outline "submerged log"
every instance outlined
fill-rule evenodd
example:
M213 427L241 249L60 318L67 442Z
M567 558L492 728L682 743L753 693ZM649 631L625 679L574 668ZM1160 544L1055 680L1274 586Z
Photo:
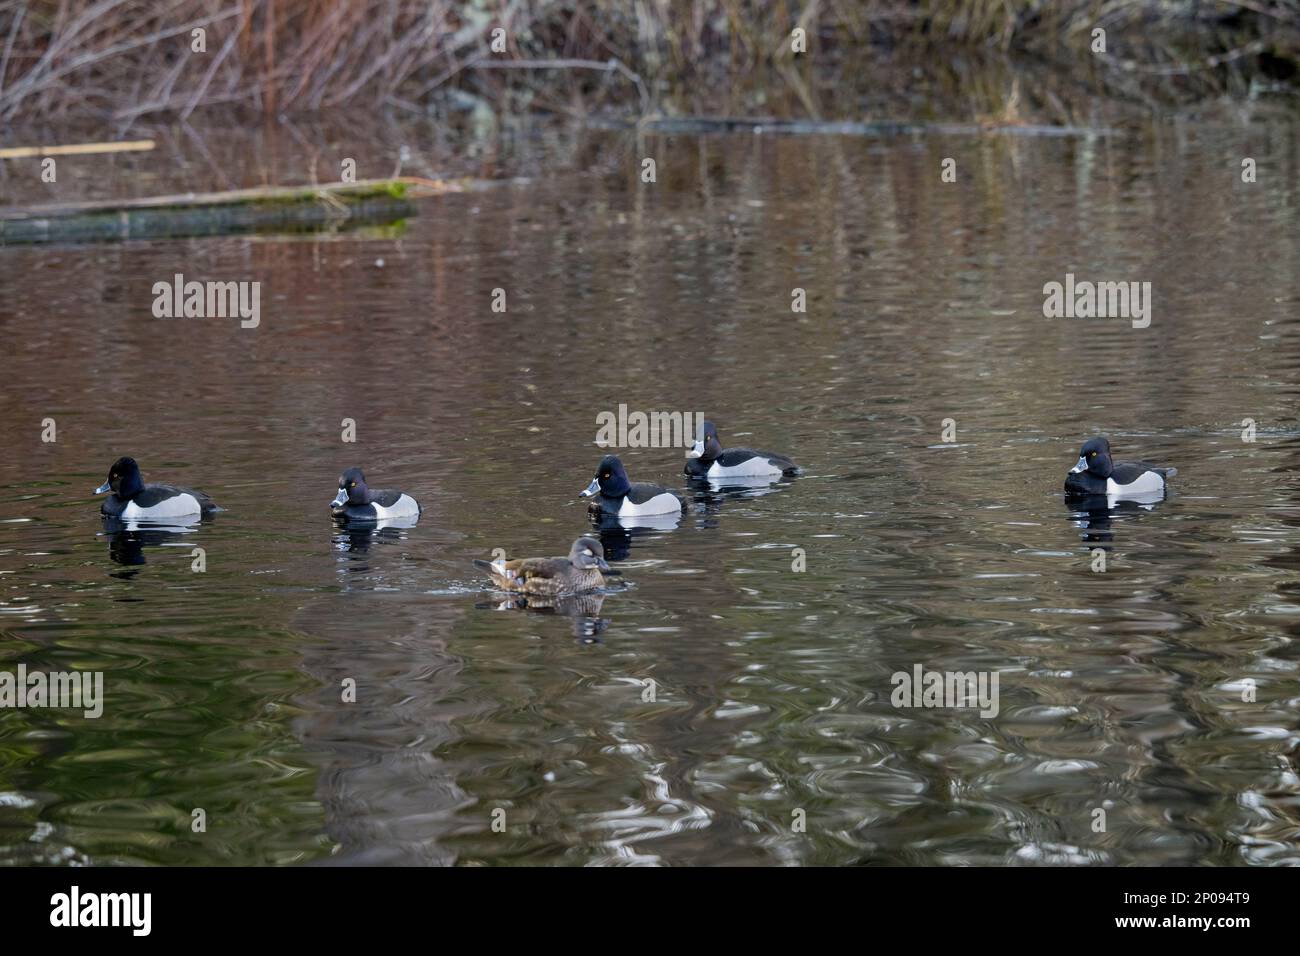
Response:
M416 199L475 187L471 181L447 181L402 177L392 179L286 187L264 187L212 193L194 193L132 199L62 203L0 209L0 244L192 237L246 232L311 231L392 222L416 214Z

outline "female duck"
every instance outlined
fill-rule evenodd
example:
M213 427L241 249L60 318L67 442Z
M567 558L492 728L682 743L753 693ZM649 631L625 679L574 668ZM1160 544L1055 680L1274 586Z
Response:
M583 497L595 497L588 509L590 514L624 517L681 513L682 508L681 500L673 493L661 486L648 483L631 483L618 456L608 455L602 459L589 486L579 494Z
M567 557L531 558L488 562L480 559L474 561L475 566L487 572L496 586L504 591L543 596L571 595L600 588L606 584L602 572L610 573L600 541L590 536L582 536L574 542Z
M800 471L793 461L785 456L743 448L724 450L721 445L715 425L705 420L703 424L703 439L695 442L685 468L685 476L695 478L722 479L736 477L763 477L792 476Z
M1155 467L1144 462L1121 462L1112 460L1108 440L1102 436L1083 443L1077 463L1067 476L1064 487L1068 495L1141 495L1163 493L1167 488L1166 479L1177 474L1177 469Z
M218 510L216 505L204 492L168 485L144 485L137 462L132 457L122 457L112 464L106 482L95 490L96 494L112 493L101 505L101 513L107 516L127 520L144 520L169 519L187 516L206 516Z
M364 474L360 468L348 468L339 478L338 493L331 503L331 512L335 518L347 521L376 521L405 518L414 518L420 514L420 508L417 502L404 492L391 490L372 490L368 488Z

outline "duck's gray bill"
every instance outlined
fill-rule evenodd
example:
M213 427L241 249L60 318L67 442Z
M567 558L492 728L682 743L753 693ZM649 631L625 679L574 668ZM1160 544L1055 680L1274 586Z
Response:
M347 496L344 490L340 489L338 493L331 503L331 507L337 507L343 505L347 500Z
M704 442L696 439L686 457L692 459L697 459L702 457L704 450Z
M607 573L611 571L611 569L607 562L602 558L597 559L597 568L602 572Z
M1080 456L1076 465L1070 472L1072 474L1086 471L1088 466L1084 456Z
M106 482L95 489L94 494L103 494L109 492L111 489L111 482Z
M580 493L580 497L590 497L596 495L599 491L599 483L598 479L593 479L587 488Z

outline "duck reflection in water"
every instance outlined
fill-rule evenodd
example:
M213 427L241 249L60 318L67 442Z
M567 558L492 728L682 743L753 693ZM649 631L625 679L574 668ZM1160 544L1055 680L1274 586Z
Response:
M718 518L726 502L752 499L776 492L784 485L793 483L796 479L792 476L771 476L741 476L718 479L695 477L688 479L687 484L692 496L692 504L700 518L696 525L700 528L717 528Z
M390 544L406 540L405 531L416 526L419 517L405 517L366 522L334 522L333 546L337 551L360 555L367 554L374 543Z
M648 537L657 533L675 530L680 524L681 514L639 516L631 518L609 515L589 516L603 549L605 558L610 561L619 561L628 559L634 539Z
M597 591L579 594L551 596L511 594L499 602L484 602L474 605L480 609L493 609L502 611L525 610L546 614L555 614L571 618L572 636L581 644L595 644L602 643L600 636L609 626L610 620L600 616L606 595Z
M1152 512L1165 498L1165 492L1154 492L1144 495L1066 495L1065 504L1072 522L1084 531L1080 539L1089 544L1095 544L1109 550L1104 546L1113 540L1112 521L1130 520L1146 512Z
M174 519L168 522L146 521L108 516L102 517L103 533L109 540L109 557L115 563L128 566L140 566L146 564L145 547L186 547L190 543L184 539L199 529L200 525L211 520L194 514L192 520Z

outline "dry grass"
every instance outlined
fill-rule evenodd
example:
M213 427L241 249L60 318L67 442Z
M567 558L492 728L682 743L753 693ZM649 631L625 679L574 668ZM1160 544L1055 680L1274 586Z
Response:
M499 3L419 0L0 0L0 120L54 120L76 114L123 120L150 115L186 116L200 108L222 103L271 114L357 106L424 110L432 96L453 89L494 100L524 91L532 108L582 109L613 102L651 110L662 88L788 66L790 29L802 25L817 59L847 68L873 48L917 45L919 63L932 54L926 47L960 45L1023 52L1086 72L1102 85L1144 97L1156 92L1183 97L1244 90L1261 77L1293 88L1300 51L1300 0L1060 0L801 0L505 0ZM1091 30L1098 25L1108 30L1108 57L1088 54ZM191 52L191 32L206 29L206 53ZM493 28L506 29L506 52L490 50Z

